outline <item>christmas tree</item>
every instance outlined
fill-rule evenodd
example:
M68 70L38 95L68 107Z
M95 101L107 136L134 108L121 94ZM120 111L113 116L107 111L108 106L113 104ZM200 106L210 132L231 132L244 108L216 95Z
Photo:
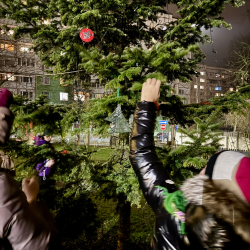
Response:
M206 29L217 27L232 28L220 16L227 4L237 7L244 3L240 0L220 0L210 1L188 0L176 1L157 0L135 1L125 0L109 1L89 0L85 1L63 0L42 1L38 0L17 1L0 0L0 18L9 18L21 25L15 28L14 38L17 39L27 35L34 41L34 49L44 64L54 68L54 73L61 73L69 71L73 74L59 75L67 83L71 83L76 79L87 89L89 85L90 76L94 74L98 75L100 83L113 91L113 95L98 99L91 100L81 113L77 113L82 122L81 130L89 128L91 121L95 128L96 133L103 135L108 134L109 122L104 119L113 113L119 103L122 107L124 116L127 120L134 112L136 102L140 101L140 91L143 83L148 78L155 77L163 82L173 84L175 79L185 82L190 81L197 71L198 64L205 57L199 47L198 43L209 42L209 37L202 34L202 26ZM186 110L179 97L171 94L169 86L163 84L161 88L161 100L166 103L166 115L172 122L184 125L188 122L192 123L193 115L196 111L204 114L203 110L192 107ZM164 9L168 3L178 4L180 18L173 22L168 22L168 11ZM128 249L129 229L120 227L118 249ZM79 36L80 31L84 28L91 29L94 33L94 39L88 43L83 43ZM130 188L124 188L122 194L123 198L118 200L120 207L130 209L130 205L126 206L128 197L132 200ZM113 184L125 183L121 173L120 178L115 178ZM129 220L129 216L122 217L126 214L122 209L120 223ZM158 18L163 18L163 23L157 23ZM116 189L116 195L120 196L121 192ZM118 90L120 94L118 99L116 94ZM123 165L120 160L119 169ZM125 152L123 148L121 152Z

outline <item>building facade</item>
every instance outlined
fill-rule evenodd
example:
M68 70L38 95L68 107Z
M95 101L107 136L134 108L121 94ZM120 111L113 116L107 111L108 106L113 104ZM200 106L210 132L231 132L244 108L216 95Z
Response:
M40 94L46 95L49 102L52 103L71 103L73 100L73 89L72 85L66 86L62 84L60 84L60 79L47 75L43 75L45 76L36 76L35 83L36 81L36 89L35 91L37 96L42 95Z
M21 95L33 101L37 95L43 94L47 95L49 102L56 103L69 102L73 100L73 88L67 85L67 87L60 85L60 79L45 74L45 68L40 61L38 57L31 48L33 44L31 40L26 38L15 40L12 37L16 25L13 21L6 19L0 19L0 26L5 24L9 29L8 31L2 30L0 32L0 87L8 88L13 94Z
M24 38L17 40L12 40L13 29L16 25L13 21L5 19L0 19L0 25L6 24L10 30L6 31L2 30L0 32L0 81L1 87L5 87L9 89L13 94L19 94L24 96L34 101L35 95L35 75L39 74L43 74L43 67L35 53L30 49L32 45L32 40Z
M190 103L195 103L206 102L210 99L216 96L223 96L226 92L231 91L237 91L236 87L236 83L233 82L232 78L231 78L228 70L224 68L212 67L213 66L200 65L200 69L199 70L200 74L198 77L194 77L192 82L190 84Z

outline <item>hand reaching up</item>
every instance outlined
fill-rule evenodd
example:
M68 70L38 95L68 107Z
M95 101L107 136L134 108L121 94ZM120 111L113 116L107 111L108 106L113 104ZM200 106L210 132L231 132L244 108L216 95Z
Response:
M154 78L152 79L147 79L147 80L143 85L141 93L141 101L154 102L158 100L160 96L160 89L161 81Z
M23 179L22 184L22 189L25 194L27 198L27 200L30 204L33 201L37 200L37 198L39 191L39 184L37 180L33 177L31 178L27 178Z

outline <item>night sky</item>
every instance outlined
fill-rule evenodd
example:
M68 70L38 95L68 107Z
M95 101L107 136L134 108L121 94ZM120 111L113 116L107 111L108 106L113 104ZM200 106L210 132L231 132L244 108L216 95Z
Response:
M212 53L212 44L200 45L203 51L207 57L204 61L204 64L211 66L226 67L226 62L230 52L230 47L231 41L239 39L242 37L250 38L250 16L247 15L247 10L250 9L250 0L245 0L246 4L242 7L236 8L231 7L230 5L226 6L225 10L222 14L226 22L232 24L232 30L228 30L224 28L213 28L213 32L211 32L214 43L213 46L217 54ZM173 5L169 5L169 11L173 16L178 18L177 7ZM204 34L208 34L210 37L210 31L204 29ZM217 60L217 63L214 61Z

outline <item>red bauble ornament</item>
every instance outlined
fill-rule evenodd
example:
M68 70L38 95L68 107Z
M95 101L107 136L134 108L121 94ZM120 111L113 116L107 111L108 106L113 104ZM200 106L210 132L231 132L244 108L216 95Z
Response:
M94 36L94 34L92 30L88 28L85 28L81 30L80 35L81 40L83 40L85 42L89 42L93 40Z

